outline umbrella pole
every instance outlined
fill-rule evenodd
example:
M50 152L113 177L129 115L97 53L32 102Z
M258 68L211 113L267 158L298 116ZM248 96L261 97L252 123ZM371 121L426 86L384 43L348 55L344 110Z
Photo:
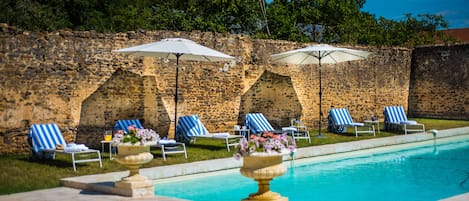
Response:
M318 138L324 138L327 136L322 135L321 132L321 125L323 113L322 112L322 78L321 71L322 73L321 64L321 58L319 58L319 89L320 87L319 94L319 125L318 134L315 136L313 137Z
M176 138L177 120L177 115L178 93L178 73L179 57L183 54L177 53L175 54L176 58L176 78L175 91L175 95L174 99L175 103L175 106L174 111L175 109L174 116L174 138Z

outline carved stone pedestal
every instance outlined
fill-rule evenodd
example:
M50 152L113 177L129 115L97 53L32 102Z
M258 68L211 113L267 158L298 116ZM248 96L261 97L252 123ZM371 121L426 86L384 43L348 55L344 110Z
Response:
M243 166L240 170L241 174L245 176L253 179L258 182L258 192L250 194L248 198L242 199L248 201L287 201L289 198L283 197L277 193L270 191L270 181L275 177L281 176L286 172L286 168L282 162L282 154L276 155L259 155L243 156Z
M128 177L125 177L120 181L115 182L116 193L126 196L133 197L154 197L154 188L153 181L144 176L139 174L139 168L144 164L149 162L153 159L153 155L150 152L150 146L118 146L118 154L115 160L119 163L127 167L130 172Z

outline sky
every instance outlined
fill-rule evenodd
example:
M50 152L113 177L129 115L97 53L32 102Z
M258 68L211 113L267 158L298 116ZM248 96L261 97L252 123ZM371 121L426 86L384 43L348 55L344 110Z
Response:
M405 19L405 14L409 13L416 17L419 14L437 14L442 15L449 24L448 29L469 28L469 0L367 0L362 10L371 14L373 14L377 17L381 16L387 19L398 20Z
M405 14L409 13L416 17L419 14L441 14L449 24L448 29L469 28L469 0L367 0L362 10L371 14L373 14L378 18L381 16L387 19L390 19L398 21L405 18ZM267 0L267 2L271 2L273 0Z

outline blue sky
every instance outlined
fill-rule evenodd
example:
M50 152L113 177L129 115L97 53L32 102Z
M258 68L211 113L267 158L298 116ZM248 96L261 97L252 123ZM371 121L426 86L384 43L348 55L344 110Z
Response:
M362 10L370 13L376 15L377 18L381 16L387 19L398 20L404 19L405 14L409 13L416 17L419 14L439 14L443 16L445 20L449 22L449 28L469 28L469 0L367 0ZM267 2L271 2L273 0L267 0Z
M387 19L398 20L404 19L405 13L410 13L415 16L418 14L441 14L449 23L449 28L469 28L469 0L367 0L362 10L370 13L376 15L376 17L382 16Z

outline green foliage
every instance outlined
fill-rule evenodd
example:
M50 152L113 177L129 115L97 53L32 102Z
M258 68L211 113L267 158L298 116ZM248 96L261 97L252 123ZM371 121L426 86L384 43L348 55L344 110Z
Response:
M0 7L2 8L2 12L0 12L0 22L5 22L11 25L14 25L24 29L31 30L39 30L50 31L62 28L71 26L72 24L67 20L68 14L65 9L65 2L60 0L39 1L23 0L2 0L0 3Z
M302 42L339 43L396 46L412 46L434 43L435 36L444 41L451 41L440 30L449 27L441 15L421 14L415 16L407 15L405 19L398 21L382 18L377 19L374 15L360 11L366 0L273 0L268 4L263 0L110 0L3 0L0 5L5 10L0 13L0 21L28 30L37 31L51 31L64 28L70 28L74 30L94 30L100 32L121 32L141 30L160 30L189 31L196 30L212 32L239 34L248 34L255 38L260 38L286 40Z

